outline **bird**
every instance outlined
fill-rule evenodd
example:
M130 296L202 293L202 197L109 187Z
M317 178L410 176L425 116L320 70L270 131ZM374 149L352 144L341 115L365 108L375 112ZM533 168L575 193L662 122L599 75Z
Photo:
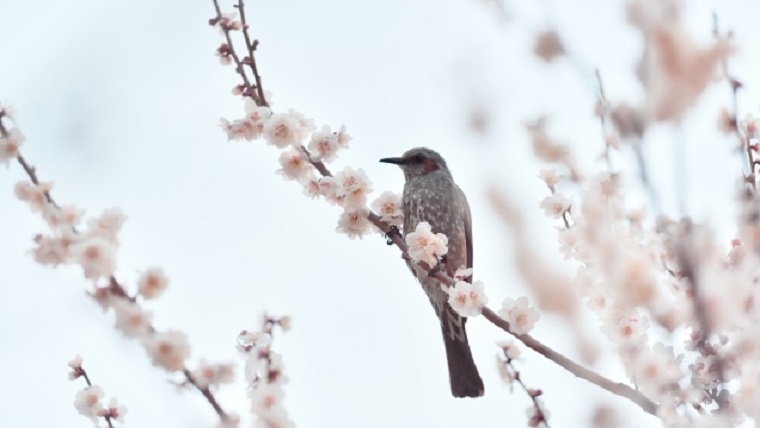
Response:
M404 235L414 232L420 222L429 222L433 233L443 233L448 239L448 252L435 269L440 269L453 278L457 270L473 267L473 249L471 211L465 194L455 182L443 156L430 148L418 147L407 151L400 157L382 158L380 162L398 165L404 173L405 183L402 198L402 210L404 215L403 230ZM455 312L448 303L448 294L441 286L440 282L407 258L406 262L424 289L439 319L446 351L451 392L454 397L478 397L484 395L484 385L474 361L465 329L466 319ZM471 283L471 276L466 280Z

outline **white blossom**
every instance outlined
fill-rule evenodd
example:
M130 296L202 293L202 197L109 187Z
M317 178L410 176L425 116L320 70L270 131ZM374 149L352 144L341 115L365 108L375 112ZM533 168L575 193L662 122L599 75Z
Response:
M19 147L23 144L25 137L17 127L9 129L6 136L0 136L0 163L3 164L8 165L10 159L16 158L19 154Z
M328 126L323 126L320 130L313 133L311 135L310 141L308 145L308 149L311 153L313 159L317 161L328 162L334 161L337 156L337 151L341 148L338 142L338 135L332 132Z
M351 167L347 167L335 174L333 182L335 190L335 197L346 206L362 206L366 204L367 194L372 191L371 183L364 170L362 169L355 170Z
M313 168L308 159L303 151L297 148L292 148L283 152L282 152L279 158L279 162L282 167L275 172L281 175L288 180L300 180L308 174Z
M372 230L372 225L367 218L368 212L365 208L359 207L346 207L342 213L338 223L337 232L347 234L350 239L359 238L368 233Z
M424 262L431 268L435 266L440 258L448 252L447 244L449 239L442 233L433 233L429 222L420 222L416 227L414 232L408 233L405 237L405 241L408 247L408 256L415 262Z
M401 196L391 191L384 191L371 205L372 209L380 215L382 220L390 225L402 226L404 217L402 209L402 205Z
M73 258L82 268L86 278L96 280L100 278L107 278L114 272L116 265L116 246L108 240L100 236L93 236L82 239L71 246L71 254Z
M449 287L447 290L449 296L448 301L449 305L461 316L466 317L473 317L481 314L483 308L488 302L488 298L484 292L484 285L480 280L473 283L458 281L453 287Z
M168 286L168 279L164 273L163 269L159 267L154 267L146 270L141 276L138 282L138 287L140 294L144 299L149 300L157 297L163 293Z
M499 315L510 324L510 330L517 335L525 334L529 332L533 329L535 323L539 318L539 312L529 306L528 298L523 296L515 300L511 298L504 299Z
M116 317L116 328L128 336L137 338L144 337L150 332L150 325L152 318L152 314L144 310L136 303L124 298L116 298L112 300L111 304L114 309Z
M145 345L148 352L152 359L154 365L161 367L171 372L176 371L180 371L184 369L184 360L189 357L190 352L190 348L185 334L177 331L166 331L168 332L156 333L146 341Z
M285 148L289 146L299 147L303 138L300 131L301 127L300 121L295 117L289 114L283 113L276 113L271 116L264 125L263 133L265 141L279 148Z
M571 204L570 200L561 194L557 192L543 199L540 205L547 215L554 218L562 218L563 214L569 209Z
M77 393L74 403L74 405L78 412L84 416L91 418L93 421L97 419L99 411L103 409L101 401L104 395L103 389L96 385L86 387Z

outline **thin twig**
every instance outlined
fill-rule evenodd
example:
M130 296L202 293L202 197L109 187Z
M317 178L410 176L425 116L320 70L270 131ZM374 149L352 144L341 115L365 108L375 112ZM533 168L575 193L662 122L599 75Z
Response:
M256 82L255 88L258 95L258 100L254 99L259 107L270 107L266 100L260 75L257 66L254 53L258 45L258 40L251 40L248 30L248 26L245 13L245 6L243 0L238 0L238 4L237 7L239 11L243 29L242 30L244 37L250 60L249 64Z
M543 423L543 428L550 428L547 420L538 398L543 393L539 390L534 390L527 387L523 381L520 372L515 367L512 362L515 361L508 354L507 350L504 350L504 354L505 360L503 362L512 373L513 378L530 398L536 411L536 419L529 422L537 424L528 426L538 426L538 424Z
M256 102L257 105L262 105L260 100L257 99L257 94L253 91L251 83L246 73L242 63L234 48L229 28L221 28L222 31L225 37L238 74L242 77L246 91L244 92ZM222 14L221 9L217 0L213 0L215 8L217 21L222 19Z
M730 88L732 100L732 115L733 129L739 141L740 147L744 149L747 162L747 174L744 178L746 183L751 185L753 192L757 191L757 184L755 170L756 162L753 149L748 137L741 128L738 117L738 90L742 87L741 83L731 75L726 57L723 57L720 63L723 78L726 80ZM717 38L721 37L720 33L718 17L717 13L713 13L713 35Z
M607 117L609 113L609 103L606 96L602 79L601 74L598 68L595 68L594 70L598 86L598 92L597 96L598 102L602 109L599 113L601 131L605 148L604 154L608 169L612 171L612 167L610 151L610 145L608 140L607 121Z

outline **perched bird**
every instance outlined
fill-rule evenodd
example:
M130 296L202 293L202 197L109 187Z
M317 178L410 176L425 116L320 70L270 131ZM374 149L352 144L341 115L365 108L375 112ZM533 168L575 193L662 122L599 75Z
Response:
M402 199L404 219L403 230L404 235L414 232L419 222L429 222L433 233L443 233L448 239L448 251L440 266L452 278L458 269L471 268L473 263L471 216L469 205L463 192L455 183L444 159L435 151L425 148L415 148L404 153L402 157L381 159L380 162L395 164L401 168L406 179ZM484 386L472 356L465 329L466 318L459 315L448 305L448 295L441 287L441 283L426 272L416 267L414 263L407 259L407 263L427 294L440 321L447 355L451 392L454 397L476 397L484 395Z

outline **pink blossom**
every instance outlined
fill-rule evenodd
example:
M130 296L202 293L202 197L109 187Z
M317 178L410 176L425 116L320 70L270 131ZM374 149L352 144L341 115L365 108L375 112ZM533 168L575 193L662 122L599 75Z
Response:
M320 178L319 180L311 169L297 180L303 185L303 190L304 194L312 199L317 198L322 195L322 190L320 184Z
M209 364L202 360L201 360L197 368L193 372L193 378L198 386L203 388L211 386L214 387L218 387L222 384L226 384L234 381L234 372L235 366L232 364Z
M103 408L100 400L103 398L104 394L103 389L96 385L86 387L77 393L74 403L74 405L78 412L84 416L88 417L94 421L97 419L99 411Z
M433 233L429 222L420 222L416 227L414 232L408 233L405 237L405 241L408 247L408 254L413 262L424 262L431 268L435 266L440 258L448 252L447 243L448 245L448 239L443 233Z
M252 141L262 136L262 129L253 121L247 118L243 119L238 119L231 122L221 117L219 125L226 134L229 140L235 141L236 140L243 140Z
M510 324L510 329L514 334L519 335L525 334L529 332L533 329L535 323L539 318L539 312L529 306L528 298L523 296L515 300L511 298L504 299L499 315Z
M337 232L347 234L350 239L358 237L360 238L371 231L372 225L367 218L368 212L364 207L346 207L341 216L338 223Z
M126 422L124 417L128 411L127 407L119 404L116 398L111 398L111 399L107 408L101 409L98 412L98 416L104 417L108 417L109 419L117 421L121 423Z
M155 298L162 294L168 286L168 279L165 275L162 268L158 267L155 267L148 269L143 273L138 282L138 288L141 296L147 300Z
M403 216L401 199L400 195L390 191L384 191L371 205L372 209L380 215L382 220L390 225L394 225L399 226L403 225L404 214Z
M337 133L337 142L340 148L346 149L348 148L348 144L351 140L352 142L352 137L348 134L347 134L345 125L341 125L341 127Z
M170 372L176 371L180 371L184 369L184 361L190 356L190 348L185 334L177 331L168 331L155 334L146 341L145 345L148 352L152 359L154 365L165 369Z
M278 113L273 115L265 123L263 133L264 138L268 143L280 148L285 148L289 146L299 147L302 140L300 121L296 118L289 114L282 113Z
M371 183L364 170L362 169L355 170L349 166L334 175L335 194L338 200L342 200L344 205L348 207L353 206L365 206L368 193L372 191Z
M315 161L330 162L334 161L337 156L337 152L340 147L337 134L332 133L329 126L323 126L320 131L317 131L311 134L311 138L307 148L311 153L312 157Z
M279 158L279 161L282 168L277 170L276 173L281 175L288 180L299 180L312 170L312 166L303 151L297 148L292 148L283 152L282 152Z
M145 337L150 333L152 316L150 312L145 311L136 303L124 298L114 298L110 305L114 308L116 319L116 329L120 330L126 335L130 337L140 338Z
M70 249L73 260L82 267L86 278L95 280L101 278L107 278L114 272L116 265L116 246L108 240L100 236L93 236L84 238L73 244Z
M448 302L452 309L461 316L466 317L474 317L481 314L483 308L488 302L488 298L484 292L484 285L480 280L473 283L458 281L454 286L447 289L449 297Z
M547 215L554 218L560 219L566 211L570 209L571 204L570 200L561 194L557 192L543 199L540 205Z
M9 129L6 136L0 136L0 163L7 165L9 164L9 160L15 158L19 155L19 147L23 144L25 137L17 127Z
M53 183L51 182L42 182L37 185L26 181L20 181L16 183L14 191L17 198L30 204L33 211L38 212L42 211L48 202L47 197L47 193L52 189Z

